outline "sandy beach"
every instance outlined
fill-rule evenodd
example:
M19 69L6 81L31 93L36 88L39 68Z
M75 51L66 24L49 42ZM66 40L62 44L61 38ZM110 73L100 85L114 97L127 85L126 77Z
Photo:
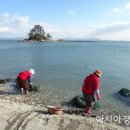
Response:
M104 121L99 120L98 118L90 117L85 117L80 114L70 113L66 113L65 111L63 115L52 115L48 113L47 109L45 104L36 104L31 100L29 100L31 95L23 95L18 92L13 90L15 89L8 84L1 84L0 87L0 129L3 130L87 130L85 129L92 130L128 130L130 129L130 125L123 124L119 124L114 122ZM128 121L127 124L129 123Z

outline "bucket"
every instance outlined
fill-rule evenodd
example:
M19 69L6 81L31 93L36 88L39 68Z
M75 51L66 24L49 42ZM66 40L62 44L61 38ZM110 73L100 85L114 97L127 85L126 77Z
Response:
M47 106L48 110L48 113L51 114L62 115L64 110L64 109L54 106Z

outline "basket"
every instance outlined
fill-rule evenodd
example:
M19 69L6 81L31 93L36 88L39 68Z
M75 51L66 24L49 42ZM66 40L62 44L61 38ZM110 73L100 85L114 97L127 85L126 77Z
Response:
M47 106L48 110L48 113L51 114L62 115L64 110L64 109L54 106Z

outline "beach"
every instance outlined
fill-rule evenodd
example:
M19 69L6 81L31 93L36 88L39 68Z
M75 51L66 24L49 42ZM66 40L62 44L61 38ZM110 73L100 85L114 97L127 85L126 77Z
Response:
M80 112L78 113L74 112L74 108L71 112L69 111L67 112L67 108L63 108L66 109L66 111L61 115L52 115L48 113L47 108L46 109L47 104L41 103L35 103L35 100L31 99L32 95L31 93L28 95L21 94L18 90L11 86L12 85L8 83L6 84L0 84L0 126L1 130L87 130L85 129L94 130L129 130L130 126L127 121L127 124L123 123L119 124L119 122L111 122L107 120L105 121L99 120L99 118L89 117L82 116ZM104 114L98 111L97 110L98 116L98 117L102 115L99 114Z

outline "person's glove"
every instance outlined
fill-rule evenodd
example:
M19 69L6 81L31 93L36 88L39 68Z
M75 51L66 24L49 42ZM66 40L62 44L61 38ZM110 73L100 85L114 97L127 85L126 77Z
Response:
M29 93L27 89L26 93L28 96Z
M33 85L32 81L30 84L31 85Z
M21 92L24 93L24 89L22 88L21 87Z
M96 94L97 100L100 100L101 98L100 94Z

